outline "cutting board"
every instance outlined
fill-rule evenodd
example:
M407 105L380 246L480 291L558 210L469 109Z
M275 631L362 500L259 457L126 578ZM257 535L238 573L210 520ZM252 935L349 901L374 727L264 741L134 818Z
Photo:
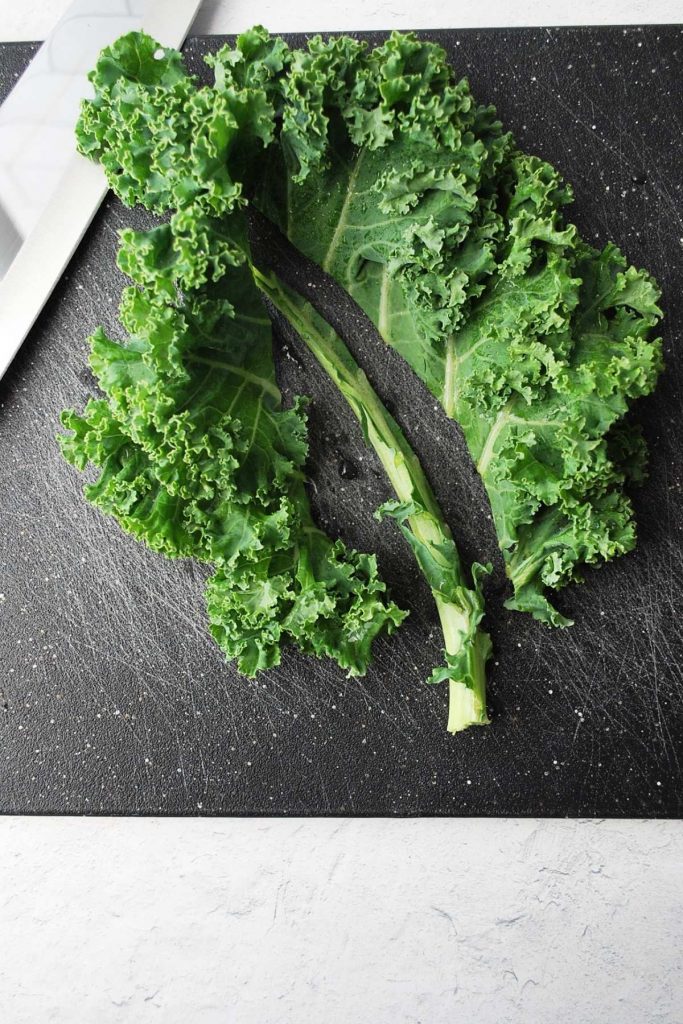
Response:
M0 730L0 810L5 812L144 814L675 816L681 811L683 741L682 450L683 199L681 195L683 32L678 27L429 31L447 49L457 72L468 76L477 99L494 103L523 148L552 161L576 189L572 218L596 246L614 239L632 262L649 268L664 288L666 372L655 395L636 408L652 451L650 478L634 496L640 537L638 551L586 575L585 584L565 589L557 603L577 624L558 632L502 608L507 593L481 487L455 428L397 359L390 358L367 322L334 288L327 293L330 309L420 454L466 558L493 558L497 570L488 592L489 623L495 647L489 686L493 725L452 737L445 732L447 689L423 684L440 655L435 608L394 525L373 520L373 510L389 496L383 474L342 402L290 336L278 339L283 389L312 395L311 450L312 501L320 522L358 548L375 550L395 598L412 613L397 636L378 642L373 666L365 678L347 680L335 666L287 652L280 667L252 682L240 678L208 637L202 595L205 570L192 562L171 563L143 548L81 498L82 478L62 461L54 440L60 408L83 405L95 386L86 364L85 338L99 323L117 333L116 310L123 279L114 266L118 228L150 219L107 200L0 390ZM5 95L36 49L32 44L0 46L0 87ZM193 69L203 74L200 56L225 40L191 38L185 49Z

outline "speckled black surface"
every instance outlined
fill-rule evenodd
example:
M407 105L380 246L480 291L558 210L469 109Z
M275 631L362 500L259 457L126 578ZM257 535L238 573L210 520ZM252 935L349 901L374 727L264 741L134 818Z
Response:
M560 633L503 610L504 586L499 575L489 590L489 619L496 652L489 678L493 726L451 738L445 733L446 691L421 682L439 657L438 631L431 602L393 525L373 521L373 509L388 496L384 479L342 403L290 337L281 365L285 390L313 394L312 449L313 502L322 520L356 546L376 549L396 598L413 612L398 636L377 644L376 664L364 680L345 680L336 668L288 653L279 669L249 684L226 665L205 632L201 568L166 561L141 547L81 499L79 475L62 462L53 439L62 406L83 404L92 389L83 340L100 321L116 331L116 304L124 280L114 267L117 228L141 218L108 199L0 389L0 737L0 809L7 812L222 814L391 814L676 816L681 808L683 678L681 360L683 233L681 193L683 30L672 27L639 29L498 30L424 33L442 42L481 100L493 101L522 146L554 162L576 188L573 218L589 240L618 242L631 260L652 270L664 288L667 372L655 396L636 410L652 447L651 479L635 497L640 531L639 550L564 591L558 602L577 624ZM456 431L401 365L381 348L366 321L317 276L299 268L346 333L421 454L466 556L496 556L485 500ZM30 44L0 46L0 95L4 95L34 51ZM185 49L198 69L200 55L220 40L191 40Z

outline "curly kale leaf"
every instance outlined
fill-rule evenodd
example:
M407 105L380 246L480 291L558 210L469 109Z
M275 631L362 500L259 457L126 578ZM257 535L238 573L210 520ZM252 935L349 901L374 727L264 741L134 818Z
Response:
M362 674L368 665L372 640L384 628L390 633L405 616L386 596L373 556L350 551L321 532L313 523L305 490L306 428L303 402L283 410L275 380L270 326L248 272L243 268L226 271L219 287L196 291L178 306L152 292L131 286L124 294L120 316L129 336L125 343L109 339L100 328L92 337L90 363L105 397L90 400L82 414L64 412L63 424L71 433L60 438L64 456L81 470L90 462L100 469L97 481L85 487L86 496L101 510L115 517L123 528L168 557L192 557L214 566L207 587L207 605L212 633L229 658L236 658L241 672L250 675L279 663L283 644L294 643L304 652L333 658L351 674ZM151 274L150 255L166 227L160 227L150 245L144 234L128 235L125 248L132 263L136 242L145 253L145 281Z
M493 108L476 105L465 80L456 81L440 47L397 33L374 51L352 41L311 39L307 51L292 56L288 79L282 90L292 113L284 113L279 134L280 159L267 162L258 201L303 252L336 277L374 321L384 339L401 354L461 427L488 493L498 537L515 594L508 604L555 625L567 622L549 603L545 592L580 578L581 565L604 561L632 549L636 540L632 509L623 484L643 472L642 443L630 440L623 416L635 399L652 391L661 368L660 341L650 335L661 315L657 285L646 273L629 266L615 245L598 252L582 241L563 213L573 194L550 164L520 151L496 119ZM635 459L639 470L630 469L626 453Z
M140 203L157 213L174 211L169 222L147 232L123 231L118 263L137 285L124 293L120 319L131 337L122 344L97 331L91 341L91 364L106 397L90 402L82 416L67 412L62 421L74 434L61 439L65 456L81 469L90 461L100 468L99 480L85 489L88 497L130 532L169 557L195 557L215 567L206 590L211 633L248 676L279 663L283 642L293 642L304 652L333 658L353 675L366 671L373 638L384 628L390 633L405 616L386 596L373 556L353 552L324 535L313 523L305 490L306 428L303 402L282 410L274 373L271 330L248 270L241 174L274 135L274 114L268 82L283 66L284 47L261 30L240 37L245 56L258 62L256 72L238 51L220 51L213 60L217 88L199 89L176 51L163 49L145 33L130 33L103 52L91 76L96 98L83 104L77 132L80 151L102 162L113 190L128 204ZM228 59L231 80L222 80L223 60Z

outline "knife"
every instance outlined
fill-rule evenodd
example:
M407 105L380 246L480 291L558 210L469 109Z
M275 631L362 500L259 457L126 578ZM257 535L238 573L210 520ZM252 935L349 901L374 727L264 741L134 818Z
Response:
M76 152L74 130L81 99L92 94L86 73L94 66L100 50L126 32L142 28L165 46L179 47L184 40L202 0L75 0L56 26L0 108L0 379L4 374L67 265L109 188L101 167Z

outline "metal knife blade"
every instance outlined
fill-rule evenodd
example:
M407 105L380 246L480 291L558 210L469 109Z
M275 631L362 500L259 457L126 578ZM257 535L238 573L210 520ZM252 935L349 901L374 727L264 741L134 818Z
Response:
M101 49L128 31L142 28L165 46L181 46L202 0L75 0L43 45L0 109L0 378L4 374L77 247L108 189L102 169L75 152L74 128L81 99L92 92L86 77Z

